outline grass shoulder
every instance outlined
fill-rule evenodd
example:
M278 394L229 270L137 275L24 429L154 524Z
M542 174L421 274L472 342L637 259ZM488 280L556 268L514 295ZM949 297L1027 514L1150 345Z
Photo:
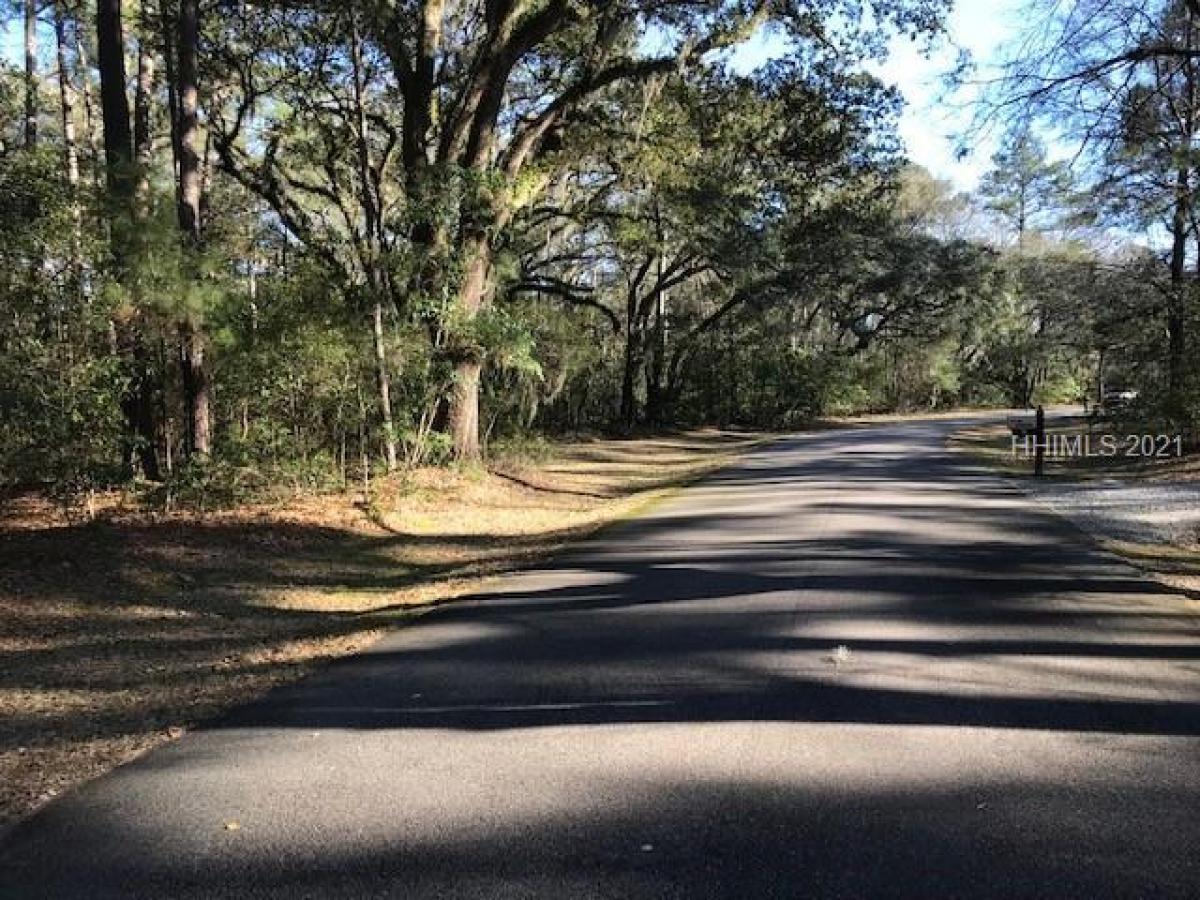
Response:
M1047 416L1046 433L1051 452L1046 456L1045 477L1075 480L1116 478L1125 481L1200 481L1200 454L1175 435L1136 425L1094 421L1079 415ZM969 425L953 432L948 439L949 446L1000 472L1016 476L1033 476L1033 458L1023 439L1014 436L1004 421L988 421Z

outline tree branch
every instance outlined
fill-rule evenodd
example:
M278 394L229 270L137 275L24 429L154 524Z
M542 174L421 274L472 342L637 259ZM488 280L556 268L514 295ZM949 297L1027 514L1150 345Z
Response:
M612 328L614 334L620 334L622 324L618 314L591 296L592 289L584 286L574 285L558 279L547 277L522 280L510 287L508 292L510 296L520 293L534 292L556 296L574 305L582 306L598 310L605 316Z

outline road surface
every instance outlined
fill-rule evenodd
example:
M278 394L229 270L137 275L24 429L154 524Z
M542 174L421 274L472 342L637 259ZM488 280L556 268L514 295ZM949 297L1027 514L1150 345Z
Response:
M429 615L375 647L76 791L9 834L0 850L0 898L27 898L754 898L1200 898L1200 619L1195 605L1169 594L1094 547L1067 524L945 450L946 422L916 422L805 435L780 441L542 569L505 578L486 596Z

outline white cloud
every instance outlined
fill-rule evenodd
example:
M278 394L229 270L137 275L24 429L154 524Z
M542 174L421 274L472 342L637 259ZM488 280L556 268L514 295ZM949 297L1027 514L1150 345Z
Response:
M943 80L956 67L960 51L966 51L977 66L985 72L1002 42L1013 33L1017 0L960 0L948 20L948 36L927 50L907 39L893 38L889 57L884 63L872 65L872 71L885 82L897 86L907 103L899 128L911 159L962 190L972 190L989 166L995 147L994 136L985 135L975 138L977 145L971 146L970 128L973 115L974 92L968 87L949 94ZM956 149L961 142L970 152L963 159L957 158Z

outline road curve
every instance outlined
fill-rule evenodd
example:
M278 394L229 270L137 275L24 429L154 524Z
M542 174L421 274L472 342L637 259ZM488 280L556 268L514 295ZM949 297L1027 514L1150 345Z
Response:
M647 515L603 534L544 568L504 578L489 594L431 614L381 644L74 792L8 834L0 850L0 898L757 898L1196 898L1200 889L1200 616L998 479L975 470L943 447L951 422L914 422L801 435L762 448Z

